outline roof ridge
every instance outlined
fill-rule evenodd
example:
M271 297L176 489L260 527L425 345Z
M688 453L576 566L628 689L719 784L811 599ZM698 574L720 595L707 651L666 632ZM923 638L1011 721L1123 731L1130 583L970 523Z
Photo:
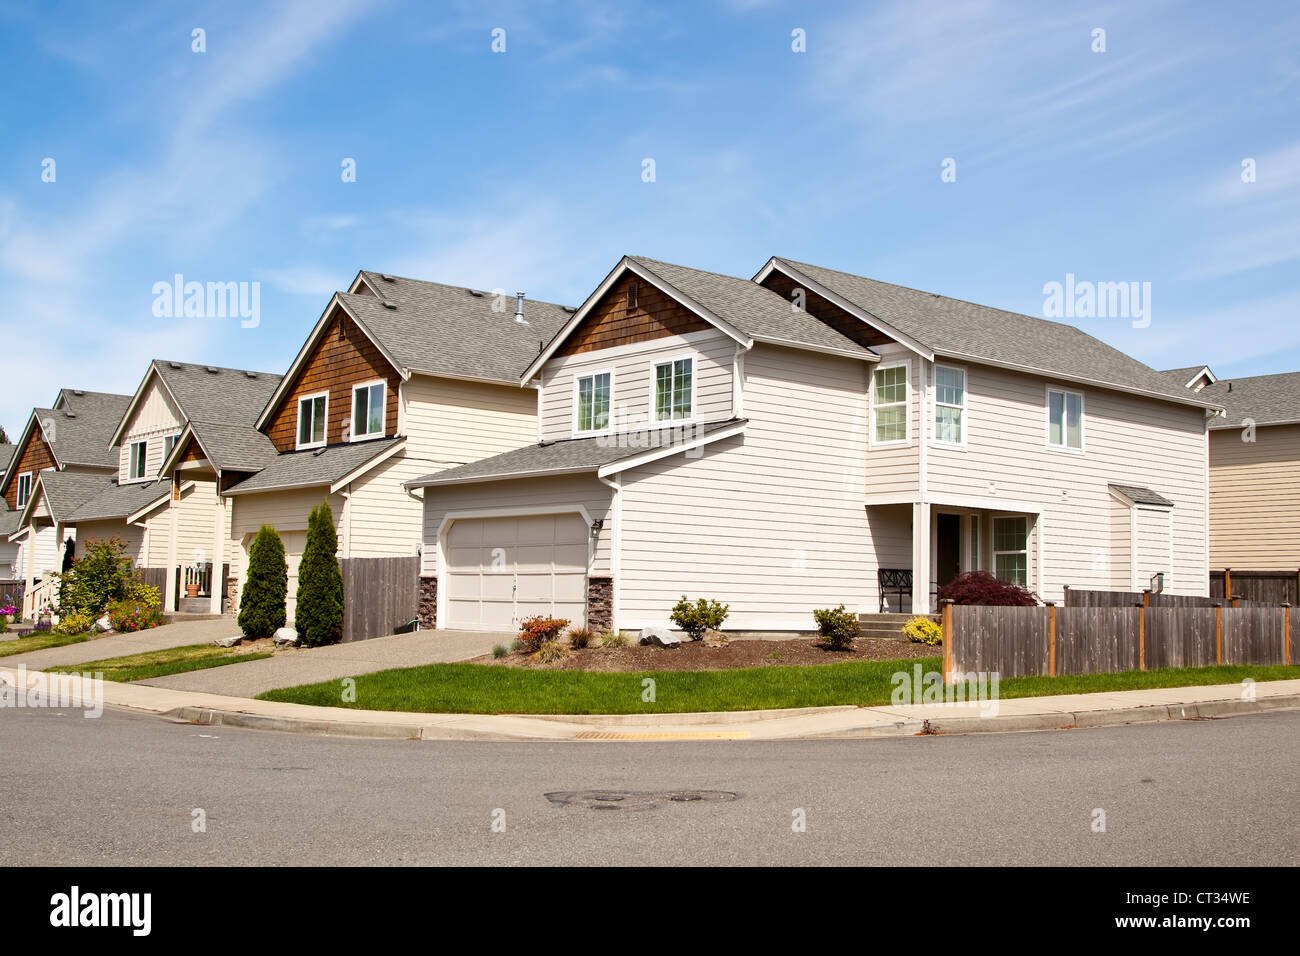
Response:
M215 368L221 371L238 372L242 374L252 373L258 375L281 377L281 372L269 372L257 370L213 365L209 363L195 362L190 362L179 360L154 358L150 364L156 366L165 365L173 369L177 365L205 370L209 368ZM133 398L129 394L126 398Z
M382 282L385 275L397 280L440 287L445 289L464 292L477 293L484 295L496 295L492 290L479 289L464 285L458 285L411 277L398 275L394 273L384 273L371 270L361 269L361 274L367 276L373 276ZM525 299L530 303L550 306L563 309L572 308L568 305L539 299ZM339 295L357 296L359 294L340 290Z

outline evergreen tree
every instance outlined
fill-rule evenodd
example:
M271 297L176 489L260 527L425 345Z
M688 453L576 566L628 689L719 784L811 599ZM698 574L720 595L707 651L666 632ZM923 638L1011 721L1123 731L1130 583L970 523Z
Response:
M307 647L336 643L341 640L343 630L344 602L343 584L337 554L338 541L331 510L327 502L323 502L310 515L305 547L299 569L295 623L301 643Z
M277 629L284 626L286 618L287 568L283 543L278 533L268 525L262 525L252 545L246 579L241 596L238 623L245 636L251 638L271 637Z

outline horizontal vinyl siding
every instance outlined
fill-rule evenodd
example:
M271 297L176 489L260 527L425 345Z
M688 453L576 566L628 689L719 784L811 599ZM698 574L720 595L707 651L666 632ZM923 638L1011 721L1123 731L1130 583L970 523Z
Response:
M1062 586L1107 589L1118 575L1106 531L1114 527L1108 483L1147 486L1174 502L1174 543L1173 592L1189 594L1208 594L1208 565L1205 550L1206 521L1204 413L1200 410L1112 392L1064 387L1084 393L1084 454L1050 450L1046 446L1046 396L1044 379L972 365L967 366L966 450L937 446L929 448L928 487L932 495L953 494L1031 502L1042 507L1046 525L1043 600L1062 600ZM1038 588L1037 574L1030 585Z
M176 559L178 566L188 566L198 563L216 562L213 555L214 526L218 505L214 482L197 481L192 488L182 494L180 501L170 503L176 514Z
M409 459L400 452L352 483L342 524L338 529L342 542L342 553L349 558L398 557L416 555L420 541L422 504L403 489L402 484L430 471L427 462Z
M875 567L871 525L862 502L866 458L866 364L761 345L746 355L745 415L749 420L745 435L712 443L698 457L686 452L624 473L620 606L620 627L667 625L670 608L682 596L715 598L731 606L728 629L813 630L812 609L844 603L851 611L875 611ZM880 524L898 533L897 514L890 514Z
M409 458L422 460L430 466L424 473L452 464L470 462L536 443L537 392L531 388L466 382L416 375L405 384L406 409L405 414L406 453Z
M543 372L541 397L542 437L546 440L573 437L575 406L574 380L577 376L612 370L613 375L612 418L617 430L644 427L651 422L654 393L654 364L687 356L694 357L694 419L702 421L718 421L732 417L732 369L737 344L720 331L711 330L644 342L613 354L607 351L582 353L548 362Z
M236 579L235 604L229 611L236 612L247 569L249 536L254 536L263 524L269 525L279 532L286 546L287 561L291 575L295 574L311 510L328 498L337 528L344 508L342 495L327 496L327 489L323 488L303 489L275 493L242 495L231 499L234 503L231 515L228 554L232 577ZM292 623L295 584L291 576L288 598L288 623Z
M1152 577L1158 573L1165 573L1165 590L1173 590L1180 583L1174 574L1171 580L1172 569L1170 565L1170 513L1165 511L1137 508L1138 550L1137 583L1139 589L1150 587Z
M1210 543L1211 565L1214 569L1231 568L1243 570L1292 570L1300 567L1300 425L1257 427L1253 442L1242 441L1246 433L1237 428L1213 431L1210 440L1210 481L1211 509Z
M125 556L138 566L142 565L144 529L135 525L127 525L123 520L84 522L76 526L76 536L75 555L78 560L84 556L87 545L92 541L106 541L115 537L121 540L126 549Z
M923 361L912 352L896 344L877 348L881 355L880 366L907 365L909 394L908 413L909 439L906 445L882 445L869 447L866 453L866 492L867 496L882 495L917 495L919 488L919 437L918 426L923 392L922 375ZM868 402L874 401L874 390L871 390ZM908 563L900 566L910 566L910 552Z

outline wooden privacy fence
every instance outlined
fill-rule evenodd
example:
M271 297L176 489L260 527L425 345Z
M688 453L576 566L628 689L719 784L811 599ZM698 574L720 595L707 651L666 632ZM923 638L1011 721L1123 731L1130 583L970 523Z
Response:
M350 642L388 635L416 618L418 609L419 557L414 556L397 558L356 558L341 560L340 565L343 579L345 603L343 641Z
M1260 571L1245 571L1226 568L1222 570L1212 570L1210 574L1210 595L1212 599L1222 601L1227 597L1237 597L1251 602L1276 606L1285 603L1295 606L1300 605L1300 570Z
M0 580L0 606L6 606L10 604L21 611L23 604L23 598L25 587L25 582L21 580Z
M1139 591L1119 591L1075 589L1067 586L1064 591L1066 607L1131 607L1135 605L1141 605L1153 607L1212 607L1216 602L1211 598L1192 595L1179 595L1147 590Z
M964 606L943 605L944 673L997 672L1001 677L1048 676L1232 664L1291 664L1298 623L1289 606L1168 606L1143 606L1140 602L1127 606L1103 605L1023 607Z

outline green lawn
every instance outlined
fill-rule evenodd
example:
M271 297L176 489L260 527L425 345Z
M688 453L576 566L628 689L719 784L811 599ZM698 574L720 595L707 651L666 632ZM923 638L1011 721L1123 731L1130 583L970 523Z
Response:
M48 668L53 673L76 673L101 672L105 681L129 682L271 657L270 652L255 652L239 653L238 648L226 649L209 644L199 644L153 651L60 667Z
M83 642L89 639L89 633L77 635L61 635L48 631L42 631L11 641L0 642L0 658L18 654L71 644Z
M907 672L909 681L917 663L926 671L939 670L940 658L930 658L794 667L768 667L714 671L622 673L538 670L467 664L440 664L384 671L356 677L356 702L341 701L341 682L332 681L265 692L257 699L376 710L469 713L614 714L722 711L838 705L874 706L891 703L894 673ZM1249 676L1258 681L1300 678L1299 666L1232 666L1050 678L1014 678L1000 681L999 693L1004 698L1237 682ZM656 700L643 703L643 679L654 678Z

